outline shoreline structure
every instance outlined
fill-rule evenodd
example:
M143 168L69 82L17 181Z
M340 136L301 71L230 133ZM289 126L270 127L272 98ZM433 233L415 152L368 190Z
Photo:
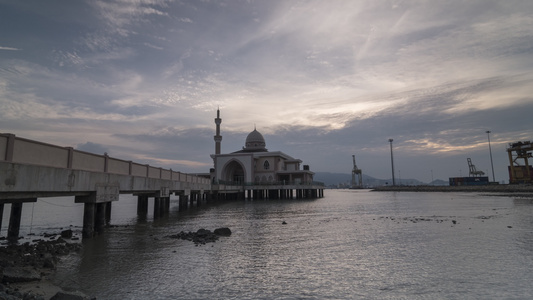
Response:
M386 192L470 192L493 193L499 193L510 194L514 196L526 194L533 195L533 185L507 185L509 184L502 185L497 184L493 185L473 186L431 186L427 185L415 186L384 186L372 188L371 191Z

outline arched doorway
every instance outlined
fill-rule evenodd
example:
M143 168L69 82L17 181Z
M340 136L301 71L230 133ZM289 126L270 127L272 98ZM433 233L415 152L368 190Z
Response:
M222 173L223 178L222 179L223 181L228 182L234 184L243 184L245 179L245 173L243 168L241 164L237 161L233 160L226 165Z

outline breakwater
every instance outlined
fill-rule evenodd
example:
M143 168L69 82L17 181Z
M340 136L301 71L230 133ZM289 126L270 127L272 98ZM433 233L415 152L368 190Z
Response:
M420 186L388 186L376 187L372 189L372 191L391 192L389 191L402 192L471 192L494 193L517 194L529 194L533 195L533 185L496 185L462 186L434 186L422 185Z

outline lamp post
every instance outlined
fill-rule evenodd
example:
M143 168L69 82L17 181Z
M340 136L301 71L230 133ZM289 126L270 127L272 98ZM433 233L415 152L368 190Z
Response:
M391 154L391 158L392 174L392 185L395 186L394 166L393 157L393 147L392 145L393 139L389 139Z
M488 138L489 151L491 163L492 173L493 178L493 182L495 182L495 177L494 173L493 162L491 148L490 139L490 135L491 131L486 131Z

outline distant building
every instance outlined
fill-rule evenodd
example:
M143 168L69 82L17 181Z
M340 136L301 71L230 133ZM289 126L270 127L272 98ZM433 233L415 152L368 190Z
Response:
M266 147L266 143L262 134L255 129L247 136L244 147L240 150L227 154L220 154L220 143L222 139L220 135L220 111L217 109L217 117L215 120L216 127L215 146L215 154L211 155L214 162L214 170L210 173L213 184L243 185L247 186L262 185L308 185L313 183L313 179L314 173L310 171L308 165L303 165L303 169L300 169L302 161L294 158L280 151L268 151Z

